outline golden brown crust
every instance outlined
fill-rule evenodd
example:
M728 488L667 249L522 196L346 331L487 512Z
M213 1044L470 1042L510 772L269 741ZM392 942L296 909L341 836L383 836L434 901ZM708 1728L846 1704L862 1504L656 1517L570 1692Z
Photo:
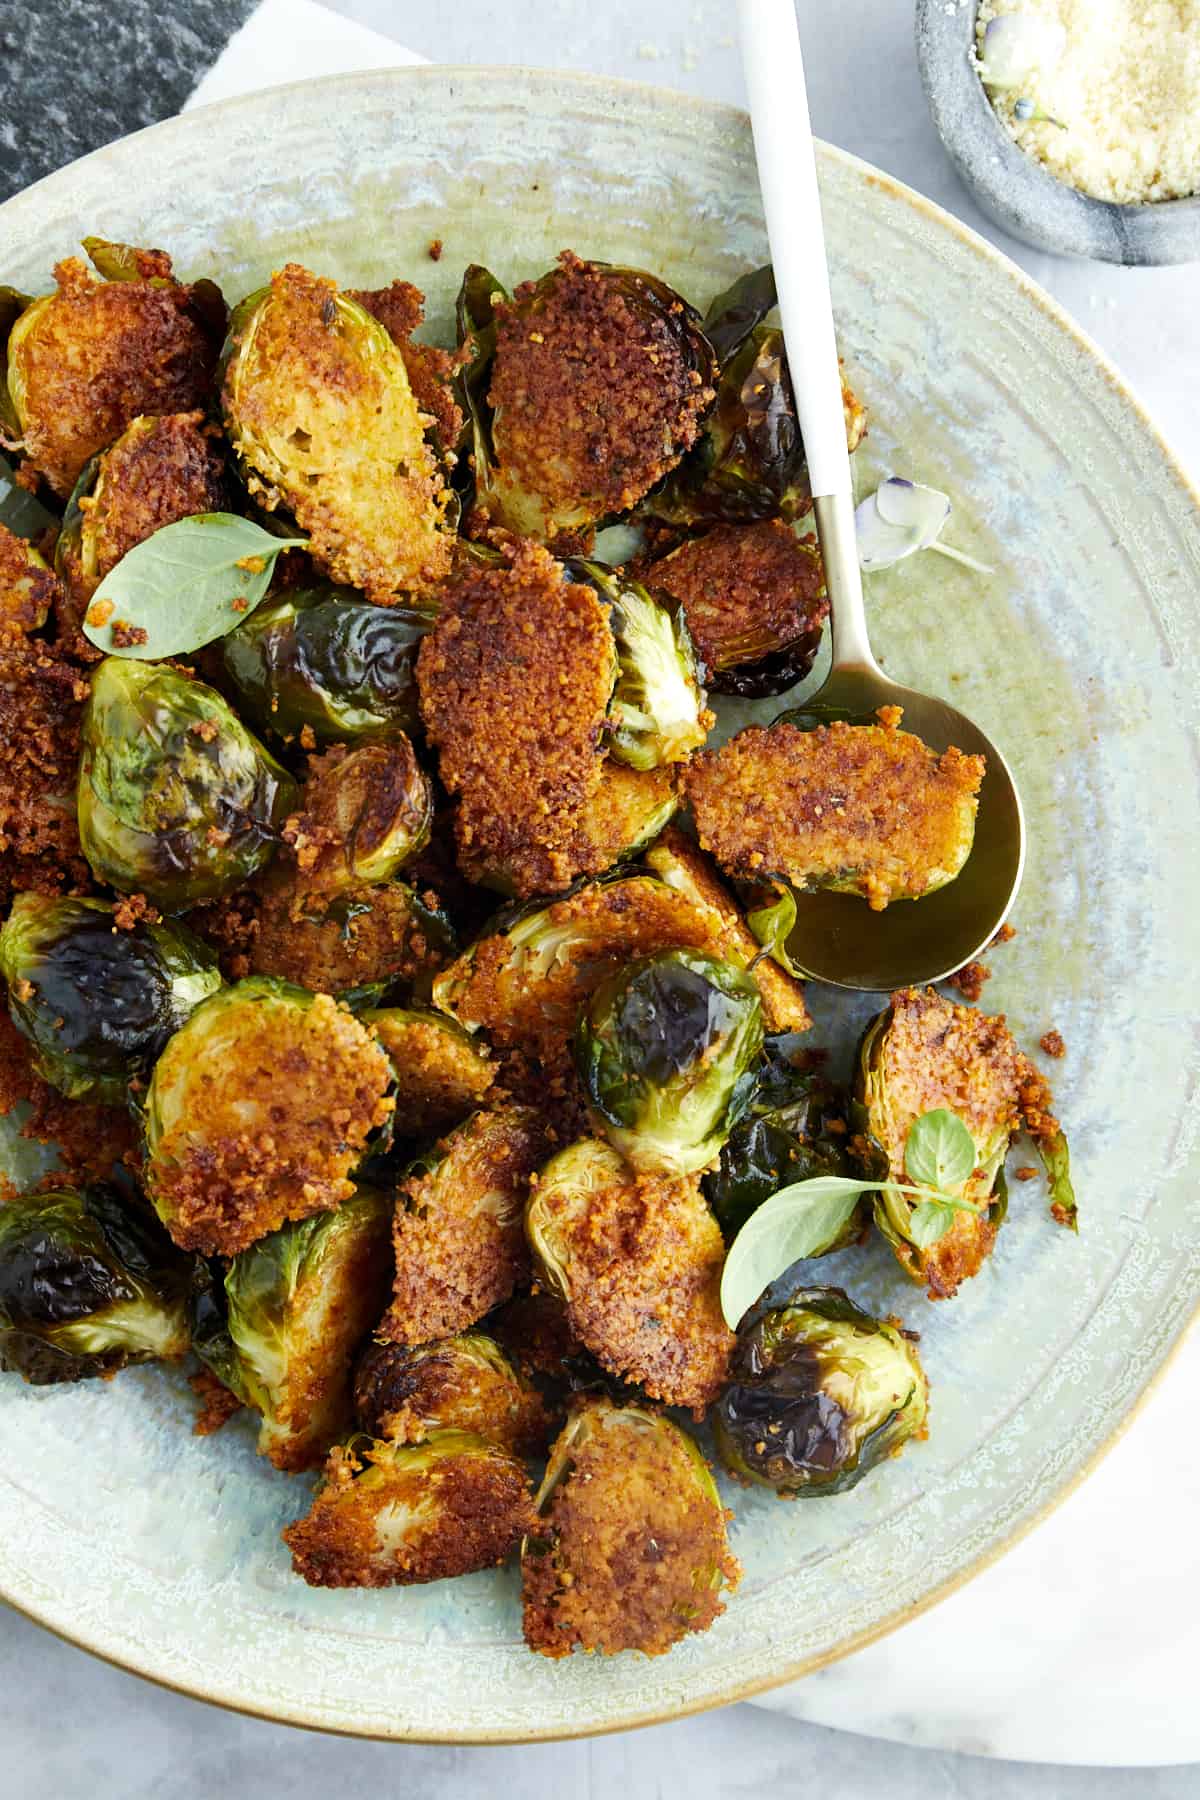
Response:
M369 1137L391 1116L390 1069L383 1051L357 1019L326 995L317 995L306 1009L290 1009L285 1042L276 1007L244 1008L235 1050L178 1033L159 1065L160 1075L174 1046L178 1065L167 1069L171 1105L147 1168L148 1186L175 1242L206 1254L233 1255L284 1223L336 1207L355 1191L349 1176L362 1157Z
M413 1173L399 1182L394 1230L396 1269L393 1303L379 1325L378 1335L392 1342L418 1345L468 1329L528 1278L529 1265L523 1230L523 1211L531 1176L551 1150L542 1120L531 1108L511 1107L475 1114L438 1146L439 1161L429 1173Z
M620 277L563 251L557 271L540 294L536 283L526 283L496 309L496 349L488 395L493 411L497 485L502 494L510 484L539 498L548 510L567 508L580 515L574 531L609 515L627 511L672 468L697 439L700 419L714 395L684 356L668 322L632 307Z
M395 279L388 288L376 290L348 290L349 295L384 325L403 356L413 393L421 410L434 421L442 445L449 450L457 443L463 429L463 419L450 384L458 363L455 356L437 347L413 342L412 335L423 321L425 296L414 285Z
M363 1430L397 1444L420 1443L439 1430L452 1429L473 1433L518 1459L536 1456L545 1449L552 1428L545 1404L536 1389L519 1379L513 1370L487 1341L469 1334L417 1349L375 1341L359 1362L355 1386L356 1411Z
M589 1355L571 1329L565 1307L557 1297L542 1289L514 1296L489 1320L489 1329L523 1374L561 1381L565 1374L564 1363Z
M608 1655L635 1649L647 1655L661 1655L690 1632L704 1632L725 1609L719 1589L735 1587L741 1572L726 1543L725 1516L717 1500L700 1490L692 1454L673 1431L635 1433L619 1425L612 1431L599 1422L582 1443L571 1443L572 1471L554 1491L547 1511L522 1556L524 1636L531 1649L550 1657L567 1656L575 1647ZM606 1412L593 1403L592 1414L602 1420Z
M829 611L820 552L813 538L801 539L781 520L767 520L747 525L719 525L701 537L689 541L644 572L648 586L661 588L681 602L697 652L710 674L755 661L821 629Z
M414 842L428 827L430 805L428 784L409 738L399 731L388 740L356 746L336 745L308 759L307 779L302 790L303 811L286 820L281 834L307 884L314 890L341 890L399 835Z
M25 633L38 629L61 600L60 584L41 558L33 554L31 545L0 523L0 625L13 627Z
M500 874L520 897L560 890L577 875L575 844L603 769L601 738L616 675L614 644L606 608L592 588L565 582L561 567L538 546L523 543L504 566L473 572L449 593L435 629L422 641L417 666L422 715L431 741L437 748L442 783L459 800L455 823L460 865L470 880Z
M22 1139L53 1147L58 1153L58 1166L47 1179L57 1186L65 1179L78 1183L109 1178L117 1162L135 1168L139 1161L134 1125L127 1108L67 1099L34 1072L28 1042L17 1030L6 1009L0 1008L0 1118L8 1118L17 1107L29 1108L17 1128Z
M197 1399L199 1409L193 1424L193 1435L202 1436L210 1435L221 1429L243 1406L243 1402L206 1367L188 1377L188 1384Z
M294 1570L311 1586L380 1588L450 1578L503 1562L535 1519L527 1478L522 1464L475 1439L480 1449L438 1456L427 1470L423 1462L424 1445L397 1452L382 1443L363 1452L369 1466L355 1478L358 1460L335 1449L310 1512L281 1533L292 1554Z
M378 983L413 983L439 969L448 955L431 937L423 918L414 909L410 892L404 883L356 884L336 892L313 891L294 871L281 864L269 872L260 885L257 916L245 955L251 973L279 977L316 992L337 994ZM424 897L436 908L436 895Z
M185 412L204 405L211 391L215 354L191 309L188 289L177 285L154 285L149 279L106 282L96 279L79 259L69 257L54 269L58 290L32 324L19 349L24 396L22 426L27 463L41 473L55 493L65 500L88 458L113 442L138 415Z
M807 732L787 723L746 728L720 750L695 756L684 774L685 790L694 812L700 842L728 873L745 878L779 874L798 886L844 885L862 894L876 911L898 898L919 896L958 871L969 852L984 760L951 747L939 755L898 727L898 709L887 709L889 717L873 727L839 722Z
M5 749L0 764L0 905L7 906L11 893L29 888L41 892L90 891L93 878L80 850L76 818L75 787L80 747L80 721L89 686L79 670L13 625L0 623L0 741Z
M370 1017L368 1023L388 1053L396 1073L396 1130L401 1137L426 1138L445 1132L482 1104L495 1080L496 1068L483 1045L462 1038L451 1025L410 1013L385 1010Z

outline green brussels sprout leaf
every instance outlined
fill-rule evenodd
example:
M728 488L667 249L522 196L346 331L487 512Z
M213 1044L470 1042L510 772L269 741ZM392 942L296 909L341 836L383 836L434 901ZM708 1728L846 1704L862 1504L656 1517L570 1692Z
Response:
M8 460L0 455L0 523L18 536L28 539L36 539L45 529L58 525L54 515L31 493L16 482L14 469ZM5 404L6 390L3 383L3 372L0 366L0 442L6 439Z
M702 328L722 367L734 356L756 327L764 321L776 304L777 297L773 266L767 264L742 275L712 300L703 320Z
M752 907L745 914L746 922L753 936L762 947L762 955L769 956L793 977L800 977L801 972L794 964L787 950L787 944L796 925L797 909L795 894L787 884L774 879L756 891L762 896L759 904Z
M305 547L307 539L279 537L235 513L202 513L167 524L125 554L99 585L84 621L84 633L91 642L108 654L154 660L188 653L235 630L265 597L279 552L290 547Z
M1052 1213L1056 1221L1074 1231L1078 1232L1077 1204L1070 1174L1070 1158L1066 1137L1060 1130L1049 1140L1036 1140L1036 1146L1048 1180Z
M915 1120L907 1133L905 1145L905 1169L912 1180L920 1185L943 1191L959 1188L971 1177L976 1161L974 1142L964 1123L949 1109L940 1108L926 1113Z

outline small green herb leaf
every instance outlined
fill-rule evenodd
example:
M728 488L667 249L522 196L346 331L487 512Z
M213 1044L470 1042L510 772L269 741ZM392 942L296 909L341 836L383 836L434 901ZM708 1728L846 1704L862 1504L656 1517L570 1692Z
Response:
M1054 1138L1047 1141L1037 1140L1037 1148L1047 1176L1052 1213L1057 1222L1078 1232L1077 1205L1070 1173L1070 1158L1066 1137L1060 1130Z
M762 953L768 955L789 973L795 976L799 974L788 953L786 946L796 922L797 912L795 895L784 882L772 882L763 886L761 903L746 912L746 921L754 937L762 947Z
M955 1209L935 1200L926 1200L918 1204L910 1214L905 1234L918 1249L927 1249L940 1240L950 1229L954 1219Z
M127 553L104 578L92 599L84 623L85 636L106 654L152 660L188 653L236 629L265 597L277 557L284 548L305 546L305 538L278 538L253 522L229 513L204 513L166 525ZM112 633L121 627L116 643Z
M782 1188L753 1213L736 1237L725 1262L721 1285L721 1304L726 1321L732 1329L772 1282L797 1260L822 1255L841 1235L862 1194L872 1191L880 1184L836 1176L819 1176Z
M975 1145L967 1128L959 1117L948 1109L940 1108L918 1117L909 1129L905 1144L905 1170L912 1182L943 1192L960 1188L970 1178L976 1163Z

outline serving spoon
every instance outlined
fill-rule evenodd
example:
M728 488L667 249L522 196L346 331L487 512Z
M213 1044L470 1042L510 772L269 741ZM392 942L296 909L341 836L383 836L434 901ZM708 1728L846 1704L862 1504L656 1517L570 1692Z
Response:
M892 681L879 667L870 648L856 535L853 493L814 152L802 56L793 0L739 0L740 39L763 203L792 388L807 459L831 613L833 667L819 691L802 705L859 716L886 705L903 708L902 727L939 752L951 746L986 757L972 852L958 877L925 899L895 902L876 913L859 896L822 891L797 893L797 922L787 947L798 970L833 986L881 991L943 979L977 956L992 940L1011 908L1021 879L1025 846L1024 819L1015 781L1000 751L970 719L943 701Z

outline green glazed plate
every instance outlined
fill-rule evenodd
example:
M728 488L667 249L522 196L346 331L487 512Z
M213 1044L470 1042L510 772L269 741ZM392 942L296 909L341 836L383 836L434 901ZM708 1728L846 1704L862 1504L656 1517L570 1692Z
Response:
M841 1655L911 1616L984 1566L1072 1487L1125 1422L1200 1302L1195 915L1200 856L1196 737L1200 564L1197 500L1139 408L1092 345L1014 266L928 203L850 157L825 149L820 166L843 352L873 422L858 468L860 486L891 470L948 490L955 503L947 538L994 569L986 579L925 554L870 581L872 630L890 674L951 698L1001 744L1015 769L1030 821L1030 857L1012 943L996 950L986 999L1030 1045L1057 1026L1069 1052L1053 1071L1074 1147L1082 1226L1077 1239L1049 1222L1041 1183L1018 1184L993 1260L952 1302L931 1306L878 1245L821 1265L860 1300L917 1326L932 1383L931 1436L844 1497L791 1504L729 1490L744 1581L716 1628L662 1658L539 1660L522 1647L514 1571L395 1592L311 1592L293 1576L278 1531L307 1506L307 1482L279 1475L254 1455L247 1422L197 1440L183 1373L149 1369L73 1389L38 1391L0 1381L0 1595L49 1627L115 1662L195 1695L284 1721L393 1738L516 1740L628 1727L746 1696ZM184 277L214 274L235 299L290 256L357 287L405 276L428 291L431 333L448 342L452 297L464 263L485 260L508 283L543 270L561 248L655 269L701 305L736 272L766 257L748 125L737 111L638 86L549 73L424 67L302 84L192 113L100 151L0 207L0 278L37 293L84 233L167 247ZM819 1038L843 1046L861 1019L814 993Z

